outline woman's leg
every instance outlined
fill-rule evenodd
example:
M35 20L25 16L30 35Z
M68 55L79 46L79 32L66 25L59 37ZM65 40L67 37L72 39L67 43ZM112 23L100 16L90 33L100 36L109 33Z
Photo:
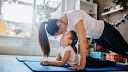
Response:
M115 29L112 25L105 23L105 27L102 35L99 39L94 39L95 42L100 45L104 48L108 49L117 53L125 57L128 57L128 54L124 52L128 52L128 44L127 43L118 31L118 30Z
M102 47L106 49L117 53L118 54L122 55L123 57L127 57L128 56L124 51L120 49L116 49L114 48L103 39L94 39L95 42Z

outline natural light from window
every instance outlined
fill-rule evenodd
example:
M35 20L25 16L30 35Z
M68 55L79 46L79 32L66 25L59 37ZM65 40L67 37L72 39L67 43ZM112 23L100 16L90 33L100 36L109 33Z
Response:
M18 4L14 3L10 4L7 2L5 3L4 4L2 9L3 13L2 11L3 14L3 18L4 20L17 22L24 23L32 23L32 16L33 8L32 7L20 4Z

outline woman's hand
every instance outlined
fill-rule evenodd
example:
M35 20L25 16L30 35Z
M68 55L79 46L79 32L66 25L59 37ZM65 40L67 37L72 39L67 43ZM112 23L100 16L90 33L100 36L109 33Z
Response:
M78 70L82 70L86 67L85 66L75 65L68 68L71 68L69 69Z
M50 63L49 61L48 61L44 61L39 64L44 65L46 66L51 64Z

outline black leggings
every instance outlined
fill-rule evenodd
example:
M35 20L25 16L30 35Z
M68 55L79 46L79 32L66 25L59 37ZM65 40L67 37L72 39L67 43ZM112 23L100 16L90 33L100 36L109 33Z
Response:
M116 29L111 25L106 22L105 23L104 21L105 25L103 33L99 39L93 39L97 44L104 48L112 51L123 56L124 57L128 57L128 54L124 52L128 52L128 44L127 43L121 35L117 29Z
M102 67L111 66L115 66L117 64L115 62L109 61L108 60L102 61L98 59L93 58L89 56L87 56L86 59L86 66L84 67L88 68L87 67L91 68L89 67L94 68Z

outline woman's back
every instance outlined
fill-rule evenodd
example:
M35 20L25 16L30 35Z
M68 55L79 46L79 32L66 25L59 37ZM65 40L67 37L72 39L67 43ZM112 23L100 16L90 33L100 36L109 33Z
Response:
M81 10L77 10L73 11L69 13L67 13L68 20L68 24L67 28L68 30L72 30L77 31L75 29L75 25L81 20L83 20L84 27L86 32L87 37L95 39L98 39L101 35L103 31L104 27L104 22L100 20L96 20L96 19L91 17L90 15L85 12Z

